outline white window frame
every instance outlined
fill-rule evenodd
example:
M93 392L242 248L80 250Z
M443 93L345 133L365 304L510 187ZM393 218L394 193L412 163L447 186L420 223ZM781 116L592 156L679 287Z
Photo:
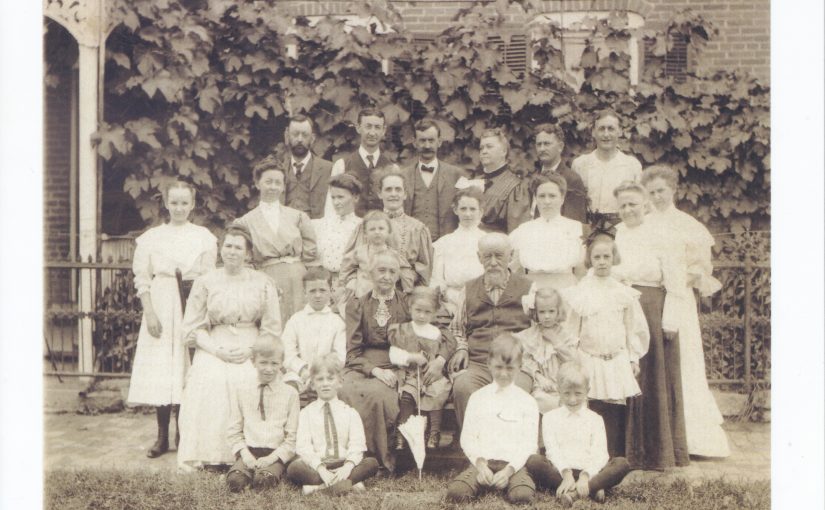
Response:
M580 58L584 48L585 39L590 35L590 31L580 29L581 24L588 18L599 20L607 19L613 11L598 11L577 11L555 12L540 14L533 19L532 23L552 23L560 27L564 32L564 45L562 49L565 53L564 57L566 71L577 79L579 87L583 81L583 71L580 67ZM628 53L630 57L630 67L629 74L631 86L638 85L640 76L640 50L638 38L631 34L628 44ZM633 30L641 28L645 25L644 19L640 14L630 11L624 11L628 19L628 29ZM569 49L566 45L572 41L574 46L575 58L570 58ZM538 64L532 58L532 69L538 70ZM534 30L530 39L534 41L539 38Z

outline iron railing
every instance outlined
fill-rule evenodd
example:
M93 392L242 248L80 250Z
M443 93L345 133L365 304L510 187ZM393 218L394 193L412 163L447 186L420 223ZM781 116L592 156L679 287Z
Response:
M96 261L88 260L84 262L52 261L46 263L45 352L46 374L67 376L129 377L141 319L141 306L134 289L132 269L129 262ZM717 234L717 248L714 254L714 274L723 284L723 289L711 298L699 300L700 322L702 326L707 378L712 385L750 391L755 385L770 385L770 291L769 234L765 233ZM92 365L84 368L79 361L79 323L86 318L91 321ZM82 290L94 297L92 311L80 310L77 297ZM81 289L82 282L87 282L88 288ZM117 255L125 255L121 249Z

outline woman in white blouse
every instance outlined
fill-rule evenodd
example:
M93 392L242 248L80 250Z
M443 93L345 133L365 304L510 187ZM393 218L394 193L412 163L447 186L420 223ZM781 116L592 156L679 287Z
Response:
M690 215L677 209L674 204L674 194L678 184L678 175L673 169L661 165L648 168L643 173L642 182L654 207L647 219L660 234L668 236L668 244L680 262L680 266L684 272L683 283L686 287L685 297L676 316L679 328L681 373L684 396L688 448L690 454L713 457L726 457L730 453L726 435L721 426L723 419L707 383L703 345L694 289L703 297L711 296L721 288L721 283L712 276L711 249L715 241L706 227Z
M207 228L189 223L189 216L194 207L195 190L187 183L175 182L164 191L164 204L170 216L170 222L149 229L137 238L133 261L136 288L143 307L143 318L138 336L128 396L128 403L157 406L158 438L146 454L152 459L169 450L168 428L173 407L180 405L185 373L189 365L189 357L182 338L183 309L181 305L182 299L176 278L176 269L181 272L183 280L189 282L214 268L217 256L217 239Z
M436 287L441 290L446 306L451 313L455 313L458 298L463 290L465 283L481 275L484 271L478 256L478 241L486 233L479 228L483 211L481 207L482 192L478 187L471 186L457 191L453 200L453 211L459 219L459 225L455 231L440 238L434 243L433 269L429 287Z
M561 210L567 189L566 180L560 175L554 174L536 176L531 186L531 197L539 212L539 217L522 224L509 235L514 251L512 266L513 271L523 270L526 276L540 287L566 288L576 284L578 275L583 274L584 248L582 243L583 227L580 222L561 216Z
M329 183L328 198L331 202L334 213L312 221L317 237L317 247L322 266L332 274L332 288L335 295L334 303L338 301L344 285L338 283L338 275L340 271L345 250L362 219L355 214L355 206L362 192L362 187L357 178L349 174L340 174L332 178Z
M615 241L622 262L613 269L614 276L640 292L640 303L646 319L650 336L648 353L640 359L639 384L642 394L630 400L628 410L628 438L626 456L633 469L660 470L689 464L685 426L685 418L680 370L678 326L674 315L685 293L683 275L665 237L645 217L647 202L644 187L628 180L614 190L622 223L617 225Z

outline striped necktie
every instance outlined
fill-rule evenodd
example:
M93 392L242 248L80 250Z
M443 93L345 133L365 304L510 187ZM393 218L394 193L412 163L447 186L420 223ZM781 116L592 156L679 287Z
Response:
M323 406L324 408L324 422L326 441L326 455L328 458L339 459L339 448L337 431L329 402L325 402Z
M260 413L261 419L262 421L266 421L266 417L264 401L264 394L265 390L268 386L268 384L260 384L259 387L260 392L259 395L259 400L258 409Z

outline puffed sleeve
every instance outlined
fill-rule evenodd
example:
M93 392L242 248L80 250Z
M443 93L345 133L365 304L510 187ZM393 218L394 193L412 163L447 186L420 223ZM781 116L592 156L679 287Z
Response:
M364 340L362 328L363 300L358 298L353 298L346 304L346 314L347 348L346 365L347 367L358 371L369 377L374 366L362 357Z
M529 195L529 190L524 178L520 183L514 187L507 199L506 221L508 233L513 231L520 225L530 220L530 207L531 203Z
M202 252L190 270L194 277L204 274L212 270L216 267L218 250L217 247L217 238L211 233L206 228L201 240L201 246Z
M444 243L439 242L440 240L433 243L433 256L431 277L430 279L429 286L433 288L439 288L444 289L447 287L446 280L446 269L444 249L443 250Z
M260 331L273 335L279 339L282 333L281 314L278 296L277 289L273 281L268 277L260 272L260 277L264 279L263 286L263 307L261 319Z
M662 329L667 332L674 333L678 332L681 312L684 306L683 302L686 298L687 287L686 274L686 268L680 259L682 257L677 257L673 250L662 247L658 256L663 276L663 284L666 290L662 318Z
M138 297L150 291L151 282L153 277L153 270L151 262L151 250L150 246L151 242L150 231L148 231L136 239L136 246L133 259L134 282Z
M301 260L307 267L320 265L320 258L318 252L316 233L309 217L306 213L300 211L298 225L302 240L302 245Z
M388 341L390 345L389 352L389 359L392 364L401 367L405 367L409 365L409 358L410 350L417 350L415 349L410 349L411 345L406 340L400 330L400 324L392 324L388 326Z
M182 329L184 342L187 346L199 345L204 338L197 337L208 337L208 331L210 327L207 308L208 294L208 290L204 276L198 278L194 281L192 289L187 300L183 321Z

